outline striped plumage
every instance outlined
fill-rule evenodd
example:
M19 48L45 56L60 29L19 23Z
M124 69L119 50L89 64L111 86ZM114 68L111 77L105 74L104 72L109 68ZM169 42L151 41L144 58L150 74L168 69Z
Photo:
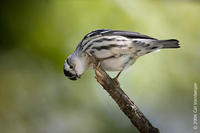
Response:
M91 66L88 55L87 53L91 54L102 61L101 65L105 70L110 71L121 71L126 68L133 64L137 58L141 56L156 50L167 48L179 48L178 40L174 39L164 40L159 40L136 32L124 31L114 30L103 29L99 30L93 31L86 35L83 39L79 44L73 54L69 56L64 65L64 72L66 76L73 80L74 80L81 75Z

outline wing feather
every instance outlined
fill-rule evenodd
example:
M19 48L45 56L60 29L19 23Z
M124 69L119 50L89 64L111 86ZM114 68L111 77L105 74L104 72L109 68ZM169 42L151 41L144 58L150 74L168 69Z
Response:
M93 31L87 34L84 38L84 39L94 36L99 35L103 35L101 36L106 35L104 36L108 35L106 36L117 35L122 36L133 39L151 39L158 40L156 39L146 35L141 34L137 32L125 31L117 30L103 29L99 29L94 31Z

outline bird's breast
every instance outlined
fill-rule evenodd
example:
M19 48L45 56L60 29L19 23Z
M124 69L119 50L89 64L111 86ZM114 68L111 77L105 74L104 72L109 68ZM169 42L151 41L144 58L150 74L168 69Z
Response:
M103 60L101 64L104 69L108 71L120 71L126 68L127 68L134 63L135 59L134 61L134 58L129 55L123 55L125 56L115 57L108 59Z

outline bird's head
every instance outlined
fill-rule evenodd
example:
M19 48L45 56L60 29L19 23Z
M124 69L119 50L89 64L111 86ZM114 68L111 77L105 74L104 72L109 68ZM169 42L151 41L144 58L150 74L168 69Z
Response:
M66 60L64 64L64 72L65 76L69 78L71 80L77 80L77 78L81 78L80 77L83 73L85 70L85 62L83 58L78 56L78 57L72 54L72 55L69 56Z

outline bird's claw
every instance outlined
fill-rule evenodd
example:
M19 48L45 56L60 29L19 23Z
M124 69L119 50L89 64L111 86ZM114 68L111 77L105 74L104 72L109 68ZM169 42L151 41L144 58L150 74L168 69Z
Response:
M117 87L120 87L120 84L118 80L119 76L120 75L122 71L121 71L116 75L117 76L112 79L117 83Z
M116 83L117 84L116 87L119 88L120 86L120 84L118 80L118 77L117 76L114 78L113 79Z
M97 68L98 70L101 65L103 61L103 59L98 59L98 60Z
M101 65L101 64L103 61L103 59L98 59L94 57L91 53L87 53L87 54L89 58L90 59L89 64L93 63L93 68L95 69L99 69ZM97 66L96 63L95 62L97 62Z

